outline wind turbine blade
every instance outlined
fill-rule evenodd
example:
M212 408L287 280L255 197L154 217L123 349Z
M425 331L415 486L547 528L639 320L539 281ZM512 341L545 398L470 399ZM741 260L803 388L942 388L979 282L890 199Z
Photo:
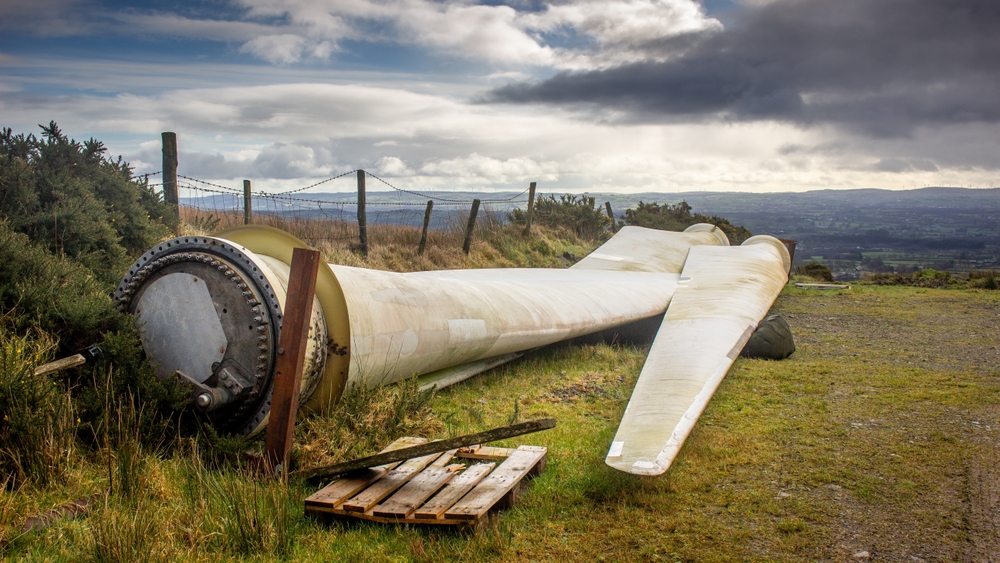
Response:
M757 236L738 247L695 246L690 249L682 270L680 280L642 370L606 459L608 465L625 472L642 475L660 475L668 469L694 425L740 351L787 281L788 255L782 244L771 236Z

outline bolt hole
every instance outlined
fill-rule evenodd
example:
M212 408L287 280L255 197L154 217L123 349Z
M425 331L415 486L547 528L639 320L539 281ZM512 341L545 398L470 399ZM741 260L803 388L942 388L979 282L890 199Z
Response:
M223 310L224 315L225 314L229 313L228 312L228 311L225 307Z

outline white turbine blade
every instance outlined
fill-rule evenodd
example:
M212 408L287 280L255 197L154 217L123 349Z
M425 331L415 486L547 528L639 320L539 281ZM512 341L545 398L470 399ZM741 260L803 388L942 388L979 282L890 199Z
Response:
M690 227L683 232L666 231L632 226L625 226L609 240L590 254L575 264L569 269L582 270L602 270L669 273L680 273L690 248L696 245L728 246L729 242L725 234L714 225L698 224Z
M694 246L690 249L681 274L681 278L650 351L606 459L607 464L622 471L643 475L659 475L667 470L702 412L736 357L787 281L788 255L782 244L772 237L760 236L749 240L739 247Z

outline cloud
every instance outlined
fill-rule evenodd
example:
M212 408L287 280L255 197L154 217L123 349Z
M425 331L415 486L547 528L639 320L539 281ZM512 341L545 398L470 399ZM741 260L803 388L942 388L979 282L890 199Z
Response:
M597 70L561 73L542 82L513 84L494 89L485 99L494 102L572 105L589 111L617 112L615 119L623 121L740 121L775 120L807 126L822 123L838 124L872 137L887 138L911 135L918 126L949 123L1000 122L1000 72L1000 43L995 36L1000 24L1000 5L993 0L839 0L777 0L746 11L731 28L718 32L707 26L696 43L681 55L662 61L648 60Z

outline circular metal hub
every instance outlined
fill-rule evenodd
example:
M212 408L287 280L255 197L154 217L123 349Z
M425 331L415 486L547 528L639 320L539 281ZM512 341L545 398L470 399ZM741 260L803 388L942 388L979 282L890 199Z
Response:
M115 298L120 307L136 315L145 350L155 363L160 378L176 376L192 387L193 403L208 412L213 424L222 430L250 434L269 411L271 382L282 313L267 268L249 251L225 241L209 237L178 237L162 244L144 254L133 266L118 287Z

